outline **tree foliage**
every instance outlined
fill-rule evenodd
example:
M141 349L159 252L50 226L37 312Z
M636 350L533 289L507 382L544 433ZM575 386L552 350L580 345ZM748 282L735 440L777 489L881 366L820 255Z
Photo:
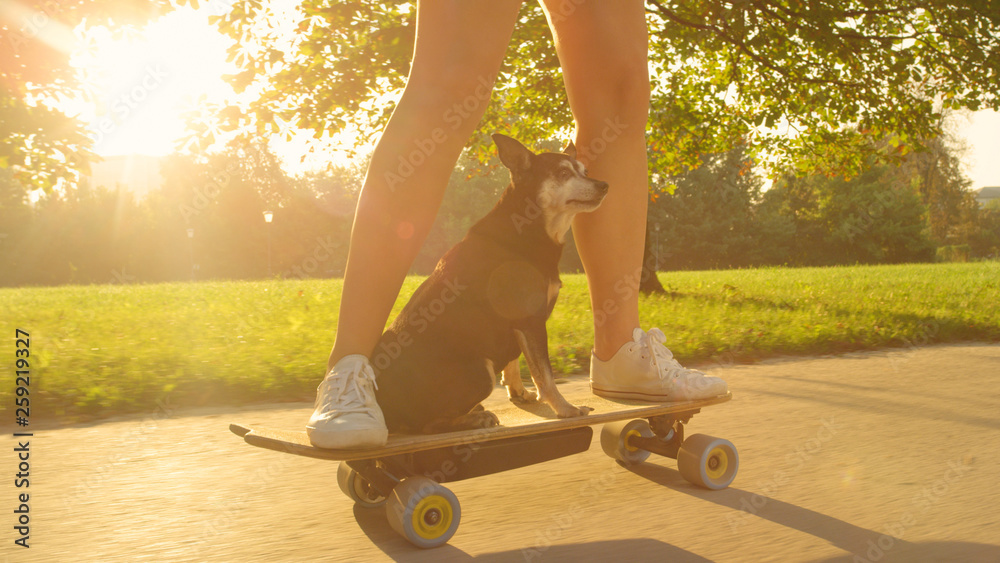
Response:
M724 153L706 155L702 166L672 179L674 194L661 193L650 207L648 222L653 225L654 240L659 242L661 261L666 268L708 269L746 266L763 262L763 257L758 253L759 241L755 233L754 207L761 195L762 181L753 172L743 146L739 146Z
M928 142L930 150L908 154L900 164L883 164L873 157L850 179L815 174L799 175L797 170L787 170L768 190L762 192L760 180L747 172L748 162L740 146L723 154L706 155L703 166L669 179L676 187L674 194L658 193L650 206L648 224L654 226L660 262L666 269L720 268L775 264L794 265L818 265L928 261L937 257L944 260L989 258L997 254L1000 231L997 227L997 213L989 208L979 209L958 166L957 148L939 138Z
M77 190L53 191L34 204L9 170L0 170L0 285L84 283L116 284L197 279L254 279L268 276L267 247L271 242L271 275L287 278L343 276L351 227L365 167L333 168L294 179L283 173L265 144L232 144L225 151L205 157L174 155L161 165L163 185L137 201L124 186L80 186ZM961 180L923 189L927 170L913 163L895 166L873 164L849 181L816 174L802 177L790 172L761 194L761 179L750 172L742 146L725 153L706 156L704 166L668 180L677 187L671 195L660 188L649 210L650 234L642 279L651 284L650 269L692 269L742 267L761 265L819 265L932 260L936 245L941 259L995 257L1000 250L1000 208L959 207L961 213L943 213L945 240L934 238L933 201L952 201L964 193ZM410 272L427 275L445 251L464 236L470 225L490 209L509 180L505 170L466 155L460 159L433 226ZM560 266L562 271L580 271L582 267L570 238ZM264 224L262 212L273 211L274 223ZM923 159L927 153L913 153L910 159Z
M791 232L792 238L784 243L790 250L790 263L820 265L862 263L896 263L930 261L935 255L925 218L927 209L921 200L913 181L905 182L893 181L897 176L888 165L874 165L849 180L814 175L800 178L793 175L784 176L766 193L764 206L769 213L782 215L790 220L794 228Z
M272 247L271 274L284 277L324 277L342 274L361 175L357 169L334 169L297 179L288 178L278 167L268 165L275 157L263 146L234 146L202 160L189 155L172 155L162 164L163 185L136 202L126 186L91 186L84 182L75 189L54 191L43 196L35 205L29 205L22 189L7 170L0 173L0 285L84 283L114 284L201 279L248 279L268 277L268 238ZM274 212L274 222L266 225L263 216L265 209Z
M973 237L970 237L969 245L975 256L987 257L1000 260L1000 201L995 200L990 202L975 215L976 227Z
M0 285L87 283L114 284L202 279L256 279L271 275L286 278L343 276L349 238L364 172L363 163L349 168L334 167L295 178L285 175L267 144L234 142L219 153L201 157L184 154L170 155L161 165L162 185L137 201L126 186L92 186L84 182L75 189L52 191L31 205L26 191L9 170L0 170ZM472 158L461 159L431 232L412 266L413 273L428 274L442 255L465 235L469 227L493 206L508 181L504 168L484 167ZM262 212L273 211L273 223L265 224ZM268 274L267 245L271 245L271 268Z
M910 181L916 184L921 200L927 207L927 223L931 240L938 246L966 244L973 233L969 229L975 229L975 218L978 208L974 195L970 190L972 182L962 173L959 153L962 149L955 140L948 140L945 136L926 141L926 150L908 155L895 172L898 182Z
M742 0L647 1L653 86L650 137L653 170L669 176L698 165L701 155L719 153L744 142L752 153L765 148L782 169L794 164L801 172L846 173L859 171L871 157L895 162L940 132L940 111L955 108L1000 108L1000 11L994 1ZM234 39L229 55L243 70L230 78L236 89L253 88L261 93L250 105L219 110L225 128L257 133L287 131L290 126L308 129L320 136L356 127L369 139L382 128L405 81L414 38L414 3L304 0L296 14L295 36L290 39L278 31L278 16L271 6L255 0L239 5L216 21L220 30ZM536 3L525 3L481 130L502 131L524 139L544 139L567 134L573 122L563 90L560 69L544 15ZM575 4L566 1L552 18L572 18ZM488 143L472 144L484 162ZM889 145L872 145L867 139L892 137Z
M971 182L961 173L959 155L963 149L955 140L940 137L926 141L927 150L907 154L900 163L893 165L879 164L872 158L859 176L850 180L815 176L797 177L793 170L785 174L763 198L759 215L792 222L794 235L791 260L796 263L809 263L810 254L821 261L831 259L840 262L898 262L930 259L934 248L957 248L963 259L988 257L996 253L997 232L988 209L980 209L969 187ZM949 249L942 257L949 260Z

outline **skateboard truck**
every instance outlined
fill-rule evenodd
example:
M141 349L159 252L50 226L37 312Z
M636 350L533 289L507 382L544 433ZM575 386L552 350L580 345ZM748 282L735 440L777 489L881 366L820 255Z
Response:
M733 444L727 440L702 434L696 434L684 439L684 425L700 409L628 421L616 421L604 425L601 435L602 450L625 467L642 463L653 453L677 460L679 471L686 480L696 485L715 490L727 487L734 480L739 464L738 452Z
M684 425L688 423L693 415L699 413L701 409L696 409L691 411L669 415L655 416L647 418L648 424L653 434L652 438L640 432L633 432L628 434L626 446L631 451L642 450L673 459L677 459L677 454L684 440ZM630 463L620 460L626 467Z
M384 466L380 467L379 461L371 459L358 460L342 462L341 467L345 466L354 471L363 478L373 490L366 492L366 497L368 500L377 499L384 499L388 497L401 479ZM352 483L352 487L360 486ZM354 497L349 492L349 496Z
M645 436L640 433L633 433L628 436L627 446L631 449L643 450L673 459L677 459L677 455L684 438L684 429L683 422L673 417L653 417L647 419L654 436L650 437Z

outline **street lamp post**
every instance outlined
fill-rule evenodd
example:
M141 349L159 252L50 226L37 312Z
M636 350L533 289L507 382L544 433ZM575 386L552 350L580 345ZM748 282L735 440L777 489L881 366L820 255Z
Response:
M267 255L268 273L268 277L272 277L271 254L271 240L270 225L273 219L273 213L270 211L264 211L263 214L266 225L267 235Z
M191 280L194 281L195 279L195 266L193 256L193 248L194 228L187 228L187 234L189 241L189 252L191 272Z

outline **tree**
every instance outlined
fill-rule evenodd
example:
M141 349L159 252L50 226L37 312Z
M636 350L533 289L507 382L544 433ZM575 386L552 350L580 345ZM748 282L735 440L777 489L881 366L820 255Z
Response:
M1000 57L1000 12L992 2L931 0L876 2L872 0L741 0L647 1L653 93L650 127L651 169L669 176L697 166L702 155L722 152L744 142L751 156L765 148L783 169L794 163L800 170L842 174L859 171L873 156L883 162L898 159L940 132L940 111L955 108L1000 108ZM220 30L235 39L230 54L242 70L230 78L237 90L259 87L260 94L248 105L210 113L221 116L224 128L258 134L304 127L320 136L357 126L364 142L380 131L394 108L388 100L403 87L414 39L414 3L306 0L300 4L295 37L289 41L268 24L276 15L260 2L242 3L216 21ZM555 53L542 10L534 3L525 3L482 127L483 131L503 131L525 139L544 139L567 133L572 124ZM477 138L471 149L485 163L490 145ZM570 18L576 4L566 1L553 18ZM872 145L866 139L891 136L896 140L887 146Z
M32 188L49 189L65 181L75 183L93 155L90 151L92 142L81 122L64 114L53 106L58 97L75 97L85 94L77 71L68 63L75 40L73 32L75 27L104 25L122 28L137 25L173 8L170 0L82 0L71 2L51 0L19 0L5 3L0 12L0 168L12 168L18 181Z
M432 227L411 268L413 273L428 274L432 272L439 259L455 244L464 238L470 227L484 216L494 207L503 191L510 181L507 169L500 166L498 158L484 164L465 153L459 160L449 180L449 184ZM554 149L550 145L547 150Z
M207 278L255 278L268 276L267 247L272 246L271 272L277 275L287 273L293 276L292 268L298 265L316 244L317 216L323 214L316 204L316 194L301 182L288 177L280 167L277 158L265 143L233 141L221 152L205 156L173 155L170 163L163 167L163 201L165 208L160 214L166 236L174 247L180 243L192 245L179 255L200 265L199 276ZM274 214L271 225L265 223L263 213L266 209ZM185 240L187 228L195 229L192 242Z
M978 208L974 195L970 190L972 183L962 172L959 154L961 148L956 146L956 142L943 136L925 142L927 150L909 154L895 172L897 182L916 181L921 200L928 209L927 224L931 240L938 246L967 244L975 228L975 217Z
M920 199L916 180L900 181L896 170L886 165L872 165L850 180L814 175L799 178L793 173L782 176L765 195L762 205L768 213L787 216L791 221L790 261L797 264L822 265L853 263L896 263L932 260L934 251L926 221L927 208Z
M129 191L118 188L112 189L102 186L93 187L83 182L77 189L49 193L36 203L24 242L19 249L19 270L13 284L123 283L130 278L129 266L134 256L141 251L137 244L144 227L137 212L137 206Z
M973 255L977 257L996 259L1000 258L1000 201L995 200L990 202L983 208L978 210L976 217L976 229L969 242Z
M755 236L753 208L760 196L762 182L753 172L743 147L739 146L724 153L704 157L704 163L698 168L673 178L674 191L659 196L650 208L650 223L662 225L664 263L671 269L698 269L746 266L759 261Z
M272 246L271 274L286 278L326 277L343 274L350 230L362 176L358 169L332 168L297 179L288 178L276 164L276 159L264 143L252 146L234 145L222 152L202 157L175 153L163 165L164 184L136 202L126 186L91 186L85 182L74 189L48 192L34 205L28 205L25 189L13 179L10 171L0 169L0 285L84 283L114 284L190 280L194 264L198 264L197 279L247 279L268 277L268 238ZM274 223L266 224L262 213L267 209L274 213Z
M650 235L650 230L648 226L645 235L643 255L639 284L639 289L641 293L652 294L661 294L666 292L656 273L659 269L658 248L654 248Z
M32 230L34 215L28 204L27 192L21 184L17 182L10 170L0 169L0 262L3 266L0 270L0 285L16 285L24 276L24 270L28 257L25 252L25 247L30 241L30 234Z

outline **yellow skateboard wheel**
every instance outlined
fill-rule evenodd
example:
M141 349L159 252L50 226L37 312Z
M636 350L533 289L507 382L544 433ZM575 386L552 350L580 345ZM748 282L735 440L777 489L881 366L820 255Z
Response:
M738 453L735 447L730 441L702 434L695 434L685 439L678 452L677 459L679 471L686 480L693 484L710 489L716 490L728 487L735 478L739 465Z
M339 465L337 475L338 484L343 492L359 506L365 508L377 508L382 506L386 503L387 499L383 496L372 486L370 482L360 475L345 462L342 461Z
M625 466L637 465L649 458L650 452L631 446L628 441L631 436L653 437L654 435L647 421L642 418L629 421L617 421L605 424L601 433L601 445L606 454L615 459Z
M461 510L457 497L448 489L426 477L416 476L403 479L395 488L386 504L387 518L391 526L406 539L418 547L431 548L445 544L454 534L458 527L461 515Z

